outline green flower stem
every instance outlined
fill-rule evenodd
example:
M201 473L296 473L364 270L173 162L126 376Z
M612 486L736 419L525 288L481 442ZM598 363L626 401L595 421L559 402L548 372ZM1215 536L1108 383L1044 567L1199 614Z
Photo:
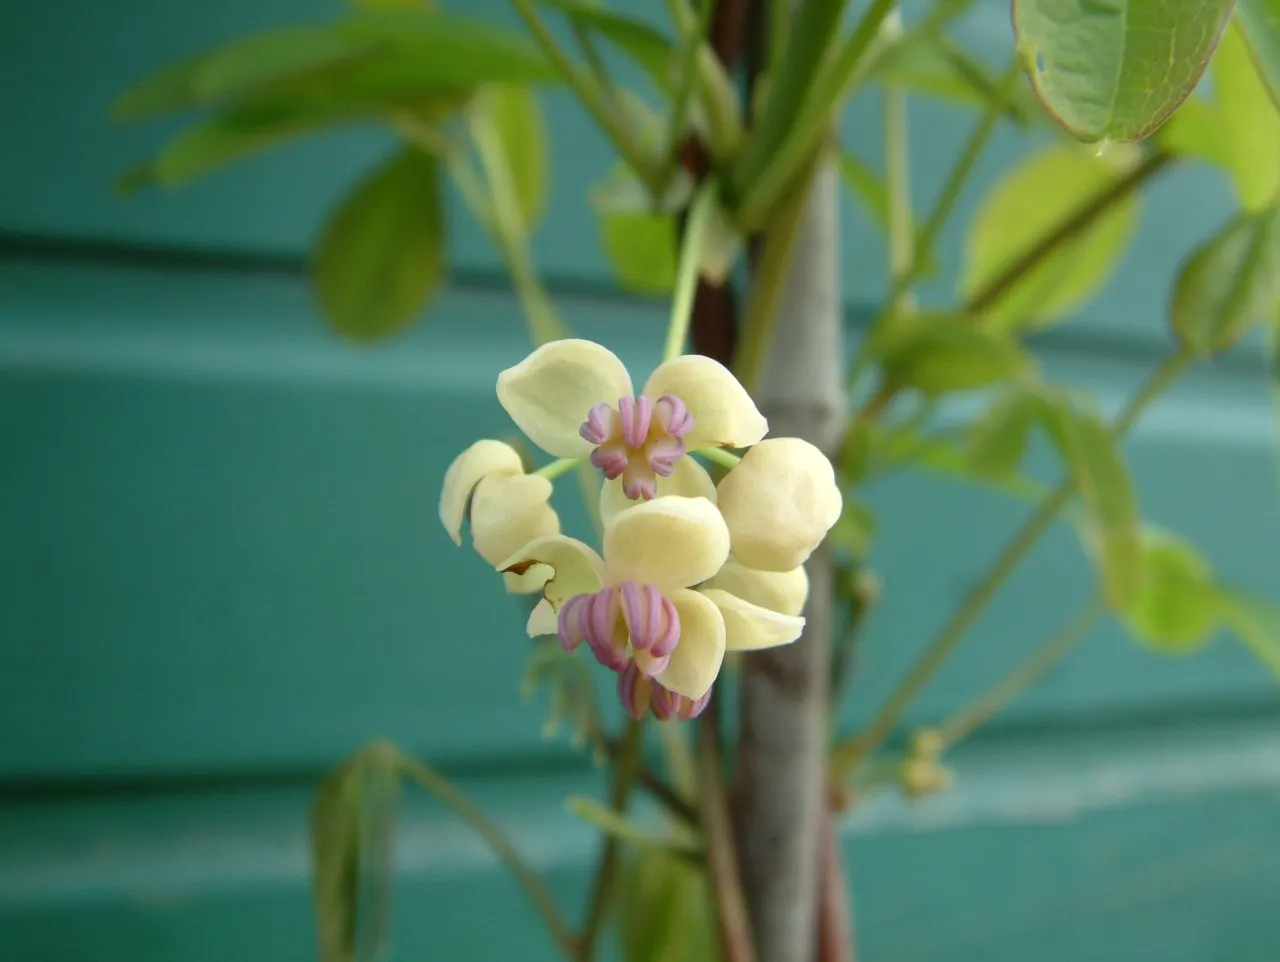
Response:
M535 475L553 480L573 469L583 460L579 458L562 458L545 465L531 473Z
M727 469L731 469L741 462L741 458L722 448L712 447L700 448L693 453L698 455L711 462Z
M606 917L621 855L621 843L615 834L605 833L602 852L598 862L576 960L580 962L592 962L595 958L600 932ZM642 763L643 733L643 721L629 720L614 758L613 780L608 807L620 816L624 814Z
M887 229L889 282L892 287L897 288L897 278L904 276L911 270L914 262L908 115L906 91L898 84L886 83L883 91L884 107L884 127L888 225ZM889 302L888 309L894 312L913 311L914 307L909 288L904 288ZM896 6L885 22L885 32L895 38L901 35L901 11Z
M662 190L659 172L650 158L626 128L620 114L608 103L602 91L592 78L578 69L558 43L534 7L532 0L511 0L514 6L547 56L622 157L654 196Z
M679 267L664 351L663 360L670 360L682 354L687 340L708 226L717 202L717 186L715 180L707 180L699 189L692 202L681 250Z
M1103 600L1096 597L1085 605L1057 632L985 693L957 712L938 727L942 750L949 749L968 736L1058 664L1104 617L1107 609Z
M397 752L396 760L399 770L449 807L480 836L498 858L511 872L527 895L566 957L572 960L578 957L578 942L545 883L527 864L499 826L492 821L449 781L421 762Z
M871 757L891 735L906 709L962 640L988 604L1046 530L1075 491L1075 479L1068 477L1042 501L1034 514L1013 537L981 580L970 592L902 682L889 697L866 731L837 745L833 750L832 766L838 776L847 774L865 758ZM1173 355L1160 365L1118 415L1112 425L1111 434L1118 440L1125 436L1143 412L1185 369L1192 359L1185 351Z

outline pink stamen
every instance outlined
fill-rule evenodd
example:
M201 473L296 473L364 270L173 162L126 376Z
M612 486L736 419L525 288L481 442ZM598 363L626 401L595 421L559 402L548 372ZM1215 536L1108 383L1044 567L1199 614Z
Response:
M593 406L589 412L586 421L580 426L579 433L582 438L592 444L599 445L606 441L610 433L610 423L613 410L607 403L601 402Z
M589 460L610 481L621 477L625 496L631 500L648 500L656 497L658 477L671 477L676 462L687 453L684 438L692 429L694 420L685 403L678 396L666 394L654 401L647 396L620 398L615 409L602 401L591 408L579 430L580 437L595 446Z
M680 720L688 720L698 717L708 705L711 697L711 689L698 699L694 700L670 691L659 683L653 681L650 696L650 708L655 717L664 721L674 717Z
M618 674L617 687L617 694L624 709L631 718L638 721L642 719L650 708L652 683L641 677L634 664L630 664Z
M680 622L677 608L655 586L628 581L590 594L574 596L562 605L558 618L558 633L562 647L567 651L575 650L583 641L587 642L597 660L610 670L621 671L633 664L645 679L660 674L665 668L680 639Z

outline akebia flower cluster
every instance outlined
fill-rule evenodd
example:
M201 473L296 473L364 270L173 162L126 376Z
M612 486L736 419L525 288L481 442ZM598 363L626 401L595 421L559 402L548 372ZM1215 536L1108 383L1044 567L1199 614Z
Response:
M440 505L441 521L457 544L468 519L475 548L504 578L509 592L542 594L528 621L530 636L555 634L566 651L585 646L600 664L616 673L619 699L632 717L693 718L705 707L727 651L746 651L788 644L801 635L808 582L802 565L841 515L841 496L828 458L812 445L795 438L767 438L767 422L732 372L710 358L686 354L660 364L636 395L627 369L611 351L591 341L568 339L548 343L497 377L497 397L519 428L536 446L559 460L528 475L516 450L497 440L479 440L455 459L445 476ZM602 473L600 507L603 535L600 550L561 533L558 517L549 505L553 478L583 459ZM717 485L696 456L712 448L746 449ZM718 462L734 461L733 456L719 453Z

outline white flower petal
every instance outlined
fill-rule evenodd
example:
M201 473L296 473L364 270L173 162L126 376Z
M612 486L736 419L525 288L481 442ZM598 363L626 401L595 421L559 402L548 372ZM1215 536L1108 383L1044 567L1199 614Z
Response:
M489 563L495 565L507 558L522 546L542 536L558 533L560 529L558 516L548 503L554 488L548 479L535 475L520 474L499 477L487 476L475 487L470 514L473 543L478 553Z
M656 679L669 690L692 699L700 698L710 689L720 670L725 652L725 624L719 609L712 601L697 591L682 589L670 593L668 597L676 608L681 621L681 637L670 657L667 667Z
M673 474L669 478L657 477L656 496L704 497L714 503L716 499L715 485L707 471L696 461L688 456L675 461ZM600 500L600 513L602 524L607 525L613 516L624 510L645 502L626 498L621 478L604 482Z
M693 429L684 439L689 450L710 446L746 447L758 442L767 434L768 424L746 390L731 372L717 361L700 355L684 355L662 363L645 384L642 393L655 400L663 394L673 394L684 402L693 418Z
M718 589L703 589L702 594L713 602L719 609L725 623L726 639L726 649L736 651L758 650L788 644L799 638L806 620L801 617L785 615L750 603L728 592Z
M543 596L557 613L564 601L576 595L597 592L603 585L604 563L593 549L582 542L562 535L554 534L535 539L496 566L500 571L520 574L524 574L536 565L547 565L554 573L543 587Z
M751 448L739 464L729 471L718 486L718 505L731 534L733 555L743 564L756 570L787 572L803 564L841 515L842 499L830 461L813 445L796 438L767 439Z
M497 394L501 404L526 436L543 450L557 457L584 457L594 446L580 437L579 430L593 406L601 401L616 406L620 398L633 396L632 383L624 365L610 350L592 342L579 339L565 339L550 342L540 347L518 364L501 372L497 382Z
M605 528L603 542L609 582L615 584L628 580L655 585L663 593L697 584L710 578L722 567L728 556L729 532L716 506L706 499L671 496L648 501L615 515Z
M479 440L469 447L453 461L445 473L439 505L440 520L455 544L461 545L461 531L472 492L482 479L488 476L505 476L523 473L523 465L519 453L509 445L495 440Z
M549 602L544 597L530 612L526 627L529 637L536 637L546 635L556 634L558 630L558 615Z
M510 594L525 595L540 592L553 573L552 569L544 565L535 565L522 574L506 573L502 574L505 590Z
M754 605L785 615L796 616L800 614L807 599L809 584L808 576L803 566L784 572L762 571L746 567L731 556L724 566L705 587L720 589Z

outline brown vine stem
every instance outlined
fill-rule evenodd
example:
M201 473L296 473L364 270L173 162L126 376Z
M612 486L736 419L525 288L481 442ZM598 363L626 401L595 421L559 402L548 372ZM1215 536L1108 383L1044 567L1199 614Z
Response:
M607 914L621 856L621 843L616 836L607 833L603 840L603 849L597 867L577 955L578 962L591 962L595 959L600 933ZM608 807L613 811L623 815L640 769L643 743L643 722L630 719L620 741L615 763Z

